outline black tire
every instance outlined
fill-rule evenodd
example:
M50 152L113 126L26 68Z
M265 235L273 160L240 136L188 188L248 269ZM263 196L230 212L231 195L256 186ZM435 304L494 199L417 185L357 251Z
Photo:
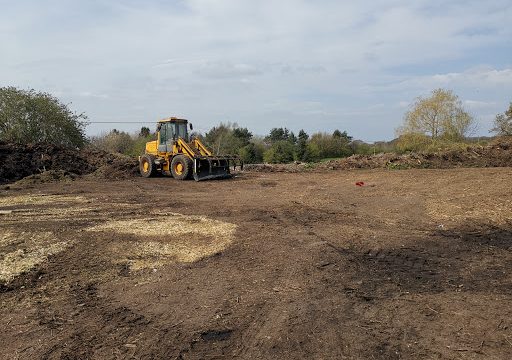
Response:
M145 154L140 157L139 165L139 169L141 176L148 178L154 176L156 173L156 167L153 156L146 154Z
M170 169L174 179L180 180L184 180L188 178L192 175L192 171L193 163L191 159L185 155L177 155L172 158Z

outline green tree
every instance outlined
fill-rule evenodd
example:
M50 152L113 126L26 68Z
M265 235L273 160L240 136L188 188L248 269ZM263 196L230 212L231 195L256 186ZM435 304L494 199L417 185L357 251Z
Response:
M294 160L295 147L290 141L286 140L282 140L273 143L269 149L264 153L264 161L267 163L288 163Z
M242 146L246 146L250 141L253 135L252 134L247 128L239 128L237 127L233 129L233 133L232 133L235 138L239 140Z
M261 163L263 160L263 156L265 148L264 148L263 144L259 143L250 142L245 146L240 149L239 154L244 163L250 164L251 163Z
M264 138L266 139L264 139L266 143L271 145L276 142L285 141L289 140L290 136L290 131L286 128L281 128L274 128L271 130L269 135Z
M310 161L312 160L307 157L308 152L307 151L307 147L309 136L305 131L301 129L299 132L298 136L296 153L296 157L298 161Z
M341 132L340 130L336 129L333 133L333 138L337 139L341 139L348 143L353 139L353 137L348 135L347 131L345 131Z
M221 123L220 125L213 127L210 131L206 133L204 138L206 145L210 147L216 154L237 154L241 148L249 144L252 135L247 128L241 128L236 124L226 123L228 124Z
M494 127L490 130L498 135L504 136L508 136L512 135L512 102L511 102L508 109L502 114L497 114L494 120Z
M18 89L14 87L1 87L0 92L0 140L8 142L26 143L39 142L46 142L66 146L80 147L86 144L85 130L87 117L84 113L78 114L70 110L67 105L63 104L55 97L49 93Z
M212 128L206 133L204 138L206 145L210 147L214 152L218 153L226 147L226 139L229 135L231 131L231 124L220 123L219 125Z
M141 129L139 133L139 137L145 138L150 136L150 129L147 127L141 127Z
M313 160L319 160L325 158L335 158L348 156L352 154L352 150L349 145L352 138L345 133L347 132L341 133L341 131L339 136L335 134L331 135L324 133L317 133L312 135L308 145L309 153Z
M464 109L460 100L452 91L441 89L432 90L431 96L426 98L418 97L410 110L405 115L404 122L404 126L398 130L399 135L416 133L428 135L431 139L435 140L442 137L451 140L462 140L473 129L475 121L473 117Z
M288 141L292 143L292 144L296 144L298 140L294 133L292 132L290 132L288 139Z

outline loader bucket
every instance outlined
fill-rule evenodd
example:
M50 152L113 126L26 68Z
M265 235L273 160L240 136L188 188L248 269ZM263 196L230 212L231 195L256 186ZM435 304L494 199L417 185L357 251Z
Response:
M215 179L229 178L232 177L230 170L230 161L234 161L234 158L226 157L204 156L206 157L198 157L194 158L194 167L193 176L196 181Z

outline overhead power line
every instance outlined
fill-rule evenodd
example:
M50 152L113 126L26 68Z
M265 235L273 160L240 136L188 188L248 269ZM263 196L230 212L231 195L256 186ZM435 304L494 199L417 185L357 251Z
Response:
M124 121L94 121L90 122L90 121L86 123L89 124L137 124L156 123L153 121L138 121L134 122Z

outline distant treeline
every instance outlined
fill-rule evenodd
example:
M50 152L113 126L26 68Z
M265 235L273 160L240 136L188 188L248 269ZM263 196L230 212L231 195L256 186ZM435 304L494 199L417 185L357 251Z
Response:
M373 154L385 152L433 152L450 148L466 147L468 143L483 142L489 138L477 139L468 137L476 130L476 119L464 109L463 102L452 91L443 89L434 89L429 96L416 98L404 116L403 126L397 129L397 140L369 144L354 139L345 131L336 130L332 133L319 132L309 135L302 129L297 134L284 127L273 128L267 136L255 136L246 128L230 123L221 123L204 134L196 133L190 135L199 137L217 154L229 154L238 155L247 163L286 163L294 161L305 162L316 162L324 159L345 157L355 154ZM131 134L114 129L108 133L90 138L86 137L87 116L83 113L76 113L51 94L32 90L23 90L12 87L1 87L0 92L0 141L25 144L39 142L46 142L71 147L81 147L91 145L112 152L117 152L133 156L137 156L144 153L146 142L156 139L156 135L143 126L137 134ZM512 102L504 112L496 115L491 132L501 136L512 136Z
M432 152L454 148L463 148L470 144L479 143L483 145L489 141L492 137L481 137L467 138L455 140L446 138L433 139L426 135L410 133L404 134L389 142L383 141L370 144L359 140L355 140L345 131L336 130L331 134L323 132L319 132L309 135L302 129L297 135L286 128L273 128L267 136L254 136L248 129L232 123L222 123L203 134L195 132L190 135L198 137L216 154L222 154L239 155L245 163L264 163L316 162L328 159L347 157L356 154L370 155L381 153ZM89 144L110 152L116 152L132 156L141 155L144 151L146 142L156 140L156 134L150 132L149 128L143 126L138 133L132 134L114 129L108 133L90 138Z
M375 144L367 144L361 141L356 141L345 131L336 130L331 134L320 132L309 135L302 129L297 135L292 131L282 127L272 129L267 136L255 136L246 128L230 123L222 123L203 134L195 132L190 135L198 137L216 154L224 154L239 155L245 163L287 163L295 161L304 162L316 162L324 159L345 157L355 154L369 154L395 151L396 146L392 143L382 142ZM132 156L138 156L144 152L146 142L156 139L156 134L150 132L149 128L143 126L138 134L132 134L114 129L108 133L90 138L90 144L94 146L110 152L117 152Z

